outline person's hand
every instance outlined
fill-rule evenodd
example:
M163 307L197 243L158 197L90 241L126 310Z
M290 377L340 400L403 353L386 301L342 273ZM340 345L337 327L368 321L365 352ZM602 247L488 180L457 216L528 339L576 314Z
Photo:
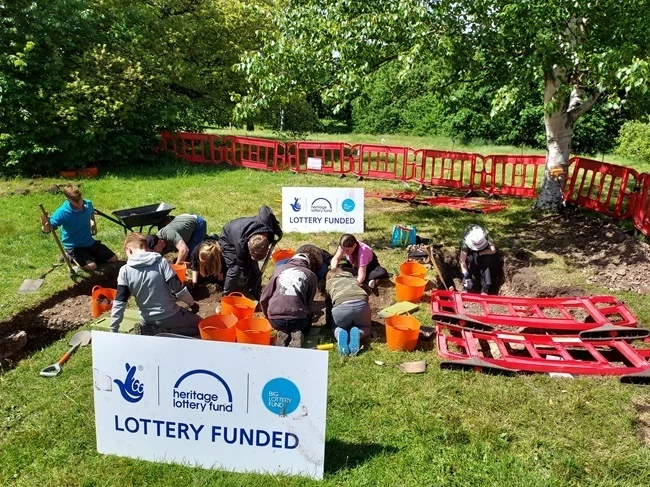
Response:
M471 279L467 278L468 279L463 279L463 288L467 290L471 289L473 285L473 283Z
M470 279L470 275L469 272L464 272L463 275L463 280L465 280Z
M200 308L198 303L194 302L195 303L190 306L190 311L195 314L196 314L199 312Z

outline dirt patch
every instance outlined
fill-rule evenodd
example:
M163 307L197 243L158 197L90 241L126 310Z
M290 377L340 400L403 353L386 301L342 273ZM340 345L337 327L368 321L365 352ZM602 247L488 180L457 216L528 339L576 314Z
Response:
M638 414L638 433L641 439L646 446L650 447L650 404L647 400L643 400L639 398L635 398L632 402Z

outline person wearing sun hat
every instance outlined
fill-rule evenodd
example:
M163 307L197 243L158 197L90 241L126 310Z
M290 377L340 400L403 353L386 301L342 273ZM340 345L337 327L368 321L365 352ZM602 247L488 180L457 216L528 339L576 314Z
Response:
M475 289L474 285L476 280L480 282L480 286L481 294L488 294L492 283L492 272L495 262L494 255L496 252L496 248L489 235L488 231L475 223L467 226L461 239L460 248L460 265L463 278L463 292L471 291Z

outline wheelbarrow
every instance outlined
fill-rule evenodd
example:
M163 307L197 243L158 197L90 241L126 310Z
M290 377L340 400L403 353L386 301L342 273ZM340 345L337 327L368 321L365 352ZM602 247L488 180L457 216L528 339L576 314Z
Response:
M111 213L116 217L112 217L101 211L95 209L95 213L123 227L125 234L129 231L134 232L136 227L140 227L138 231L142 232L143 228L149 226L147 233L151 233L152 228L162 226L169 217L169 213L176 208L164 202L155 204L132 208L114 211Z

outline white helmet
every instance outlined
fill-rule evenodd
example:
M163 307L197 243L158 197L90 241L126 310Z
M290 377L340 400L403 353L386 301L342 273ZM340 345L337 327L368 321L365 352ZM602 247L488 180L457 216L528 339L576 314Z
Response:
M471 230L465 238L465 244L470 250L475 251L479 251L485 249L488 245L485 229L477 226Z

